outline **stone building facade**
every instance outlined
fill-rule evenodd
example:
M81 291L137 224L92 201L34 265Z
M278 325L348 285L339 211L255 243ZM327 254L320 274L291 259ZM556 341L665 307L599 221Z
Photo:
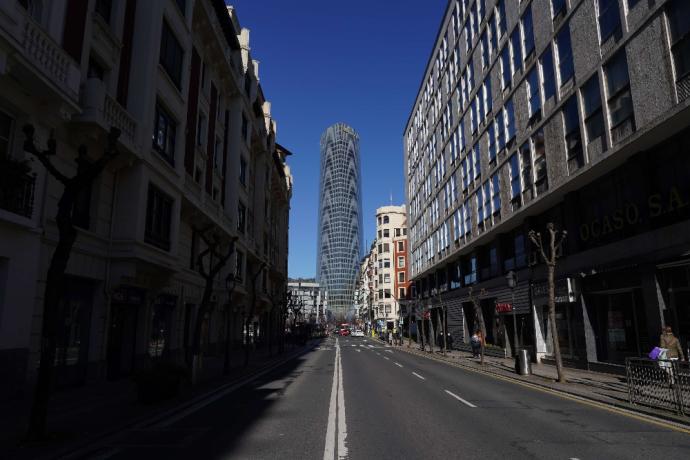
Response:
M227 246L236 237L235 252L214 283L211 311L203 317L202 348L207 359L219 356L226 342L241 344L249 331L254 339L278 334L275 304L283 301L287 286L287 235L292 179L285 161L289 152L276 143L276 124L259 82L259 65L250 55L249 30L241 28L234 9L220 0L168 0L155 2L128 0L3 1L0 13L0 155L3 162L29 160L30 171L9 186L3 183L0 198L0 367L12 371L0 384L12 394L34 379L39 350L45 274L57 240L56 209L62 186L23 150L22 126L29 122L36 127L38 147L44 148L51 133L58 143L54 164L66 175L74 174L78 147L85 144L92 159L101 156L110 127L120 128L119 154L79 200L72 213L79 234L67 268L68 280L60 310L57 385L73 385L96 380L123 378L159 359L183 363L189 356L193 326L205 283L194 263L205 248L201 235L214 235ZM242 319L249 315L250 331L243 330Z
M563 352L571 364L590 367L622 364L627 356L642 356L657 342L661 325L671 325L685 346L690 340L690 181L690 107L690 5L678 0L649 2L633 0L450 0L404 134L405 164L413 280L419 298L433 309L439 296L447 308L449 328L457 343L465 342L476 323L469 296L479 300L488 329L487 340L498 347L528 346L536 359L547 357L552 353L545 311L545 269L527 235L531 229L546 235L547 222L569 232L557 266L557 326ZM509 271L517 272L517 286L509 289L504 275ZM513 343L512 315L517 315L518 344Z

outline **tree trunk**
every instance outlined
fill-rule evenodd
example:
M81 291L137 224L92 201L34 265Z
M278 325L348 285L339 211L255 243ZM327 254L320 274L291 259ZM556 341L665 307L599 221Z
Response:
M548 293L549 297L548 304L548 308L549 324L552 332L552 336L554 355L556 363L557 373L559 382L564 383L566 382L559 343L558 332L556 328L555 305L555 279L554 281L555 264L547 264L548 276Z
M443 355L446 356L447 348L447 321L445 315L445 308L443 307L442 306L440 314L441 318L441 325L443 337Z
M213 288L213 277L208 277L205 281L205 285L201 303L198 310L195 323L192 352L193 356L192 363L192 384L196 384L198 379L198 372L201 368L202 355L201 350L201 330L205 316L208 310Z
M424 323L425 321L423 317L423 311L422 313L422 318L419 322L420 326L419 328L421 336L421 346L423 351L426 351L426 344L425 329L425 325Z
M411 346L411 317L412 311L411 307L409 308L408 309L408 323L407 321L408 327L408 343L407 348L410 348Z
M484 358L486 335L486 328L485 324L482 310L480 304L476 299L472 299L476 321L478 324L482 335L481 340L480 364L484 364Z
M44 439L46 435L46 422L48 405L52 388L56 349L59 306L63 296L63 292L65 273L72 249L77 237L77 233L71 222L71 212L74 200L74 195L72 191L66 189L58 205L58 211L56 220L59 232L59 239L48 269L44 294L42 333L41 337L40 360L35 391L35 395L31 411L28 433L29 438L36 439Z

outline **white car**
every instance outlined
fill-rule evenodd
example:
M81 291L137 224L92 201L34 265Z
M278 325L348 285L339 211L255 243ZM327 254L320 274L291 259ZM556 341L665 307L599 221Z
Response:
M353 337L364 337L364 332L361 330L355 330L352 334Z

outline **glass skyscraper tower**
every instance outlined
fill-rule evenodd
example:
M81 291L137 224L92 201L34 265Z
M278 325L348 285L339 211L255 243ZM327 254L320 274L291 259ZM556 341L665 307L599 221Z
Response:
M350 126L338 123L326 129L321 138L320 204L319 205L317 275L319 283L327 292L329 309L339 320L345 318L353 306L355 284L363 247L362 226L361 175L359 153L359 136Z

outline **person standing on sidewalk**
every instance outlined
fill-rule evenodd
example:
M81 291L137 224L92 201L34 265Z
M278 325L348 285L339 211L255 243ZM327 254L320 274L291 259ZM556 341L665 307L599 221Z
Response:
M684 360L683 350L679 340L673 333L671 326L666 326L663 330L660 339L659 347L662 348L667 349L666 357L670 360Z
M482 335L480 330L477 330L472 336L470 341L473 355L473 358L478 358L480 354L481 350L482 339Z

